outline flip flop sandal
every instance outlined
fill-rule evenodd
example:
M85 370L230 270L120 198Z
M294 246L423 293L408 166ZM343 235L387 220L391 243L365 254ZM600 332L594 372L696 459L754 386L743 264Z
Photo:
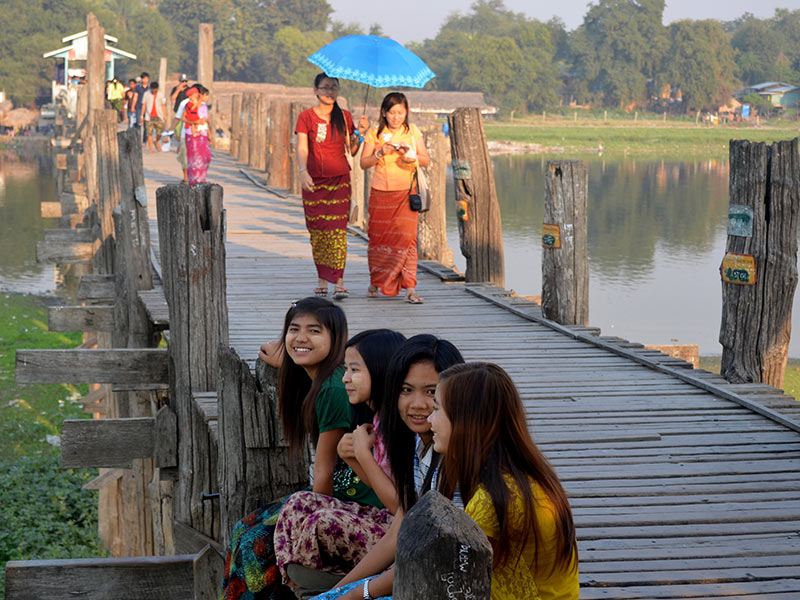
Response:
M314 289L314 294L319 297L323 298L327 296L328 290L327 288L321 288L319 287Z
M371 284L368 288L366 296L370 298L374 298L379 296L379 290L376 286L372 285Z
M345 299L349 297L349 291L345 288L337 288L334 290L333 297L336 300L340 300Z
M424 300L416 293L411 293L413 294L410 294L405 297L405 301L406 303L415 304L423 304Z

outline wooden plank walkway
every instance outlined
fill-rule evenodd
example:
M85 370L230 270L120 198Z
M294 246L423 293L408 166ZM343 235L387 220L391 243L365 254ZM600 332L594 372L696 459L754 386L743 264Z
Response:
M508 370L522 392L533 436L555 466L570 496L578 529L582 598L769 598L773 600L800 597L800 435L797 424L785 419L785 425L682 380L680 374L692 375L676 360L625 342L602 341L599 348L579 327L576 334L532 320L542 317L535 306L495 288L443 282L431 273L420 272L418 289L427 303L414 307L397 298L364 298L368 280L365 240L351 234L345 281L352 297L342 302L352 333L373 327L391 327L407 334L432 333L453 341L469 360L492 360ZM227 269L231 343L243 358L254 361L259 344L278 335L290 301L308 295L317 283L299 198L281 198L257 188L239 172L240 166L226 155L216 155L208 179L223 185L227 220ZM181 178L174 154L145 154L145 169L151 213L155 217L155 188ZM719 377L703 374L694 377L703 384L725 384ZM763 387L743 387L755 398L766 397ZM659 371L640 362L650 360Z

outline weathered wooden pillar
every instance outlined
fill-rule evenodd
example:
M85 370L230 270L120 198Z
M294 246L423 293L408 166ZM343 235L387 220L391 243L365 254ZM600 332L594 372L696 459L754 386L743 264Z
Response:
M290 185L289 189L291 194L299 196L302 192L296 154L297 142L297 137L294 133L294 129L297 123L300 114L313 105L307 102L293 102L291 105L291 112L289 122L290 127L289 131L290 141L289 145L290 175ZM355 177L355 169L351 173L351 177Z
M167 58L161 56L159 64L159 73L158 77L159 89L159 93L164 95L166 99L165 109L166 111L166 123L167 127L171 121L173 112L173 104L170 99L170 90L167 86L167 67L168 63Z
M114 273L114 241L115 233L113 213L114 209L120 202L120 173L117 128L118 117L115 110L100 110L94 112L92 118L94 125L94 143L96 159L97 209L100 245L94 257L94 273Z
M423 496L404 518L398 535L392 598L399 600L415 600L419 598L471 598L475 600L490 600L492 569L492 549L487 537L473 519L436 491L430 491Z
M274 187L282 189L290 189L292 175L291 170L292 163L291 156L291 139L293 130L291 120L292 113L290 102L273 100L270 107L270 125L268 133L269 158L268 165L269 184Z
M589 307L588 291L589 279L587 240L587 203L588 171L585 163L578 160L548 161L545 182L545 202L542 238L543 253L542 262L542 312L544 317L565 325L588 325Z
M304 487L308 482L309 457L305 454L291 457L282 433L278 409L277 370L258 360L256 366L256 377L252 374L249 365L240 358L232 348L221 346L218 353L218 381L217 386L218 410L220 499L221 523L220 528L223 546L228 545L232 528L237 521L261 505Z
M89 92L88 107L89 112L105 108L105 33L94 13L88 13L86 18L87 28L87 44L86 73L87 87Z
M501 216L494 183L493 170L488 150L480 109L476 108L458 108L448 118L449 123L461 251L466 259L466 281L471 282L485 281L504 287L504 254Z
M242 109L242 94L233 94L231 100L232 105L231 112L231 136L229 154L233 157L237 157L240 138L241 115Z
M266 136L266 116L265 112L268 108L264 94L255 94L251 106L252 117L250 123L249 159L248 163L251 168L262 170L266 170L266 158L265 154Z
M269 173L268 169L272 151L270 144L270 140L272 125L272 116L271 111L272 99L264 94L260 94L257 109L256 132L255 138L256 142L255 146L256 154L256 169L266 172L267 180L269 177Z
M794 294L798 282L797 261L797 229L800 206L800 159L798 155L798 138L769 145L741 140L730 140L730 199L728 233L726 253L721 266L722 286L722 315L719 341L723 345L721 375L732 383L761 382L782 389L791 332L791 316Z
M453 251L447 246L446 223L446 170L449 157L447 143L442 130L425 131L424 137L426 147L431 158L430 166L423 169L428 183L431 200L431 206L429 211L420 214L418 230L418 257L423 260L431 260L439 262L447 266L453 266Z
M252 114L252 107L253 93L246 93L242 95L242 114L239 132L240 137L238 147L238 161L244 163L249 163L249 151Z
M209 89L208 105L210 106L209 115L209 140L213 148L215 147L216 137L215 129L216 117L216 100L214 92L214 26L210 23L200 23L198 27L198 45L197 76L200 83Z
M193 405L193 392L215 391L217 375L217 347L228 342L228 315L226 297L225 252L225 220L222 202L222 189L219 185L202 184L192 187L176 184L157 189L158 223L165 295L169 306L170 406L178 416L178 477L174 493L176 522L212 538L218 534L219 519L217 502L205 502L202 495L219 491L204 486L213 485L216 489L216 463L211 465L208 458L197 454L193 434L200 430L208 432L204 424L195 423L199 416Z

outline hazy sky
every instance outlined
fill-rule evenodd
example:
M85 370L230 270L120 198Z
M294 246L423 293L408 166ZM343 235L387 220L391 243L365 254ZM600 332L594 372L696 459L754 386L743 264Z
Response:
M435 37L446 17L453 11L467 13L473 0L328 0L334 11L332 17L338 21L360 23L366 31L371 23L380 23L385 34L403 43ZM776 8L800 9L800 0L667 0L664 16L664 24L686 18L697 20L713 18L728 21L749 12L760 18L772 17ZM556 16L564 22L568 30L572 30L581 24L589 3L584 0L563 0L544 2L540 0L504 0L508 9L545 22Z

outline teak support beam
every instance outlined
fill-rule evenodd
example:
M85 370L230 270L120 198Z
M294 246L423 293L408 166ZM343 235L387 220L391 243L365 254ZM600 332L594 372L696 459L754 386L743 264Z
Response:
M166 349L153 349L48 350L16 350L16 383L143 383L168 383L168 354Z
M111 332L114 328L114 305L95 305L93 306L65 306L49 307L48 312L48 327L50 331L66 332L89 331Z
M93 467L118 468L131 468L133 459L142 458L156 458L156 467L172 467L177 465L177 421L174 413L166 407L162 407L156 417L145 417L102 419L93 420L89 419L65 420L62 426L62 468L89 468Z

